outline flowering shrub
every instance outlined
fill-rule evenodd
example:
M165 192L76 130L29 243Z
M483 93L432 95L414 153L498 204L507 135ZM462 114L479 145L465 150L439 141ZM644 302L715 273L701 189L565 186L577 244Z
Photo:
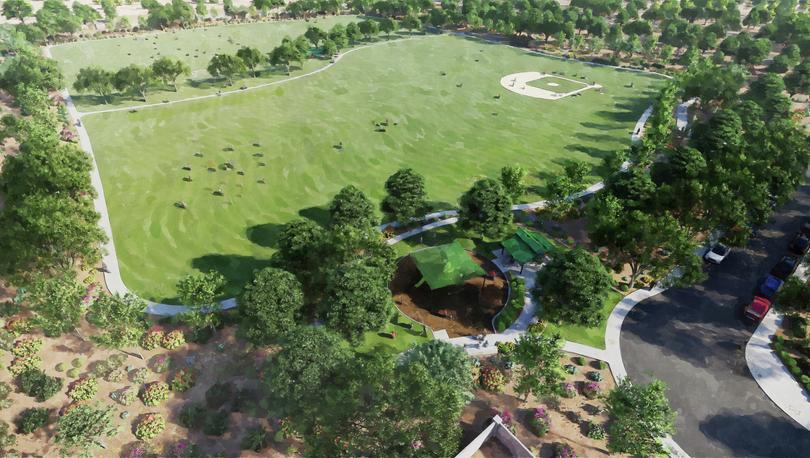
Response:
M181 440L177 442L166 448L165 455L171 458L190 458L200 456L200 455L195 444L186 440Z
M171 389L174 391L182 392L186 391L192 387L195 383L193 371L191 368L184 368L175 373L171 381Z
M72 382L69 387L67 393L68 397L76 401L81 401L91 399L96 395L98 388L98 381L93 377L83 377Z
M567 444L557 444L555 448L555 452L554 457L557 458L578 458L572 447Z
M11 351L14 356L20 358L27 358L36 355L41 350L43 343L42 339L29 336L28 337L24 337L14 342L14 345Z
M545 406L541 406L534 409L532 416L529 421L529 429L536 435L540 437L544 436L550 429L551 421Z
M182 331L178 330L174 330L164 335L162 342L162 346L169 350L174 350L180 347L186 343L185 337Z
M14 358L14 359L8 369L10 373L14 376L18 376L24 372L31 369L37 369L41 368L42 364L42 359L38 356L34 355L26 358Z
M153 350L159 347L163 341L164 337L164 331L157 329L153 329L148 331L143 337L141 342L141 346L146 350Z
M505 386L506 382L504 375L498 368L492 366L488 366L481 369L480 383L483 389L493 392L501 392Z
M589 421L588 424L587 434L586 434L588 438L597 440L601 440L605 438L606 434L604 427L601 425L592 421Z
M15 335L20 335L29 332L33 327L31 322L25 318L12 317L14 318L9 318L5 325L5 329Z
M589 371L586 375L586 377L590 380L595 382L599 382L603 380L603 377L601 373L596 371Z
M169 395L169 386L165 382L161 382L153 382L146 385L141 392L141 399L146 406L155 406L168 399Z
M138 442L129 446L124 456L126 458L144 458L150 456L154 456L154 448L149 444L142 442Z
M577 392L577 391L573 383L563 383L562 388L563 389L562 396L566 398L572 398L576 396Z
M601 390L599 384L596 382L589 382L584 385L583 393L587 399L592 399L596 398Z
M131 371L131 379L134 383L141 384L145 382L149 375L149 370L145 368L139 368Z
M513 417L510 411L505 409L499 414L502 420L502 424L514 434L516 430L513 420Z
M109 382L114 383L118 383L122 381L126 378L127 373L124 368L118 368L110 370L106 373L105 379Z
M138 439L146 441L152 440L162 433L165 429L165 420L163 416L157 413L150 413L143 416L136 424L134 434Z

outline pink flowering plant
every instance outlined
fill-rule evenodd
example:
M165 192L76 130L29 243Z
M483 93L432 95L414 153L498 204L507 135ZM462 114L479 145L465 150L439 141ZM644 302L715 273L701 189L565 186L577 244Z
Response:
M595 382L587 382L583 388L583 393L587 399L595 399L599 394L601 390L599 383Z
M551 422L548 412L545 406L540 406L533 409L532 415L529 421L529 428L533 433L539 437L544 436L550 430Z
M574 384L569 382L567 382L562 384L562 396L566 398L572 398L576 396L577 392L576 388Z
M555 448L555 458L577 458L577 455L571 446L567 444L558 444Z
M516 427L515 427L513 415L511 413L508 409L505 409L499 414L501 418L502 424L514 434L516 431Z

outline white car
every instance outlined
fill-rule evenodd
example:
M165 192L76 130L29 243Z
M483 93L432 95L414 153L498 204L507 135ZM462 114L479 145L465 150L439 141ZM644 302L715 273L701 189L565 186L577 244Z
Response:
M718 243L708 251L706 253L704 256L704 261L715 264L719 264L727 257L731 250L729 247L721 243Z

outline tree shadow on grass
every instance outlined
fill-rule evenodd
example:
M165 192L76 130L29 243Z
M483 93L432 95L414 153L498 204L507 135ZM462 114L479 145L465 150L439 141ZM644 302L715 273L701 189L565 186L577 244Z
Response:
M328 227L330 220L330 216L328 208L324 206L314 206L299 210L298 214L302 217L310 220L324 227Z
M277 248L279 236L284 227L284 224L268 223L250 226L245 231L245 232L248 239L253 243L263 247L272 248Z
M211 271L215 271L224 276L227 282L224 289L224 297L232 297L239 293L244 285L252 279L254 271L267 267L271 265L270 259L260 259L250 256L239 255L209 254L193 259L191 262L192 267L203 272Z

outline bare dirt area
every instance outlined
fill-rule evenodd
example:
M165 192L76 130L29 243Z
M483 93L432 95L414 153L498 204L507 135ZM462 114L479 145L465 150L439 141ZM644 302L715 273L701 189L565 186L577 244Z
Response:
M451 337L492 333L491 321L505 303L508 289L506 279L489 260L479 255L473 255L474 260L487 272L498 272L493 278L479 277L471 278L460 285L443 288L432 291L426 283L415 287L422 277L412 259L408 256L400 260L393 280L390 286L397 307L411 318L429 326L434 330L446 330Z
M600 392L607 392L616 385L609 368L600 369L599 361L589 358L577 362L575 354L567 353L562 360L562 364L576 366L576 373L566 376L566 383L573 384L576 390L574 397L542 400L530 395L526 402L513 391L513 383L509 381L502 392L496 393L479 389L474 393L475 398L463 411L461 421L463 433L462 445L468 444L487 426L494 415L500 415L502 419L511 418L512 431L520 441L538 457L553 457L557 446L561 444L568 444L580 457L605 457L609 455L605 439L592 439L587 436L590 422L605 426L609 416L603 412L604 404L600 399L588 399L584 394L585 385L591 381L585 375L591 372L599 373L602 381L598 382ZM542 438L531 432L529 424L535 408L545 407L551 424L549 430ZM481 360L481 368L491 365L499 365L499 356ZM503 369L508 381L511 377L511 370ZM502 456L496 454L479 456Z

